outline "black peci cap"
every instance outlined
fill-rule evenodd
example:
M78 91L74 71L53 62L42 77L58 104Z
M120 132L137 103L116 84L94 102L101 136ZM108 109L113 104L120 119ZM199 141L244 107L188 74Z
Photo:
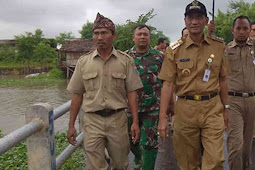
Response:
M202 14L206 16L207 18L207 14L206 7L202 3L196 0L194 0L194 1L187 5L186 7L185 14L184 13L185 17L191 13L192 12L197 12Z

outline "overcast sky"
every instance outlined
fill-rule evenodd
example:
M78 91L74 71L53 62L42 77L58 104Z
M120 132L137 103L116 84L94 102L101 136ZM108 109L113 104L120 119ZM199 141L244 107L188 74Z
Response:
M34 32L38 28L42 30L45 37L48 38L53 38L59 35L60 32L67 32L71 31L75 36L76 38L80 38L80 34L78 32L87 21L93 22L98 12L112 20L116 24L124 24L128 18L134 21L138 19L139 15L147 13L150 9L154 8L154 14L158 14L154 18L149 21L149 24L160 30L171 39L172 42L178 39L181 31L184 26L184 11L187 4L191 2L190 0L0 0L0 39L12 39L16 35L24 34L26 32ZM225 12L228 7L229 1L227 0L216 0L215 8L216 14L218 9ZM212 0L202 0L200 1L205 4L207 11L212 11ZM252 4L255 0L243 0Z

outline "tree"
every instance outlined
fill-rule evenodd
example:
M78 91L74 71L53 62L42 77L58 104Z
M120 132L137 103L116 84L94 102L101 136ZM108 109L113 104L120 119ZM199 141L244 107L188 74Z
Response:
M92 32L93 26L93 22L86 21L88 22L82 26L82 30L79 31L80 35L81 33L81 38L84 39L88 39L92 40L93 38L93 30Z
M227 43L233 40L233 36L231 30L232 25L233 27L233 22L235 18L241 15L244 15L248 17L251 21L255 21L255 3L249 4L251 3L247 3L242 0L238 1L239 2L230 1L229 8L226 12L227 13L224 13L219 10L218 9L218 14L215 18L216 30L216 35L222 37Z
M129 19L127 20L125 24L118 24L116 25L116 29L117 37L114 43L115 48L124 51L132 47L134 44L132 40L133 28L137 25L141 25L146 24L147 26L147 22L151 19L157 15L152 13L155 11L152 8L148 13L144 14L142 14L138 17L137 21L132 21ZM80 35L81 33L83 39L92 39L93 37L93 33L92 29L93 27L93 23L87 21L87 23L83 25L81 32L80 30ZM158 31L155 27L148 25L150 27L151 31L151 44L152 46L156 45L159 38L161 37L165 37L169 43L169 39L164 35L162 31Z
M52 61L56 60L56 53L54 48L51 48L49 44L46 44L42 42L41 42L35 47L33 57L33 61L41 63L42 66L43 64L46 69L49 65L47 64L54 62Z
M63 44L62 45L66 43L66 40L70 39L74 39L75 38L72 32L63 32L65 33L60 33L58 37L57 35L56 38L55 37L57 43L59 44Z
M14 36L17 41L18 59L19 61L26 62L28 65L29 63L29 62L33 57L33 53L35 48L43 39L43 35L41 30L39 29L38 28L35 32L35 34L33 34L30 32L26 32L25 35Z
M4 44L5 45L1 45L0 48L0 61L13 62L17 61L16 60L16 49L15 47L10 45Z

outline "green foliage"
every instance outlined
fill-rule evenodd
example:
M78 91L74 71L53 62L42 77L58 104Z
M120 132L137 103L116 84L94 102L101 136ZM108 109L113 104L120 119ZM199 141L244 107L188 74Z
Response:
M0 61L11 62L11 61L15 61L16 59L16 49L15 47L10 45L4 44L5 45L1 45L0 48Z
M61 170L82 169L80 168L85 167L85 155L84 151L82 147L79 147L69 158L62 166L60 169ZM69 144L66 137L66 133L56 133L55 141L56 155L59 155Z
M29 78L31 79L61 79L65 78L64 72L58 69L58 68L54 68L52 69L46 74L42 74L38 76L34 77Z
M66 43L66 40L70 39L74 39L75 38L72 32L63 32L65 33L60 33L58 37L57 35L56 38L55 37L57 43L59 44L63 44L62 45Z
M0 169L3 170L7 169L10 170L27 170L28 168L28 164L27 151L26 142L25 141L20 143L8 151L1 155L0 156ZM61 170L80 169L85 167L85 157L84 150L80 147L76 149L76 150L68 159L62 166L60 169ZM68 146L68 142L66 138L66 133L56 133L55 136L55 141L56 155L58 155ZM4 137L3 136L0 129L0 138Z
M93 30L92 32L93 26L93 22L86 21L88 22L82 26L82 30L79 31L80 35L81 33L81 38L84 39L88 39L92 40L93 38Z
M169 39L164 35L162 31L159 31L154 27L147 24L148 21L156 16L156 14L153 14L154 10L155 9L151 9L148 13L144 14L142 14L138 17L137 21L133 22L134 21L128 20L127 19L126 24L121 25L117 25L116 28L117 37L114 43L115 48L124 51L130 48L134 45L132 38L133 32L134 27L138 25L148 25L151 31L151 46L155 46L156 45L159 38L161 37L165 37L169 43Z
M215 18L216 30L216 35L222 37L227 43L233 40L233 36L231 30L232 25L235 18L241 15L244 15L248 17L251 21L255 21L255 3L249 4L251 3L247 3L242 0L238 1L230 1L229 8L226 12L226 13L221 12L219 9L218 14Z
M125 24L118 24L116 25L116 29L117 37L114 43L115 48L124 51L130 48L134 45L132 38L133 32L134 27L137 25L142 25L146 24L147 26L147 22L156 16L156 14L153 14L154 10L155 9L151 9L148 13L145 14L141 14L136 21L132 21L129 19L127 20ZM87 22L87 23L83 25L82 29L80 32L82 38L85 39L93 39L93 33L92 29L93 27L93 23L88 21ZM169 39L164 35L162 31L158 31L155 27L148 25L150 27L151 31L151 45L154 46L156 45L159 38L161 37L165 37L169 43Z
M28 169L27 161L26 146L26 142L22 142L20 143L0 156L0 169L3 170L7 169L10 170L19 170ZM2 138L4 136L0 129L0 138Z
M38 62L42 64L44 64L45 67L48 67L48 63L50 63L54 60L57 60L56 56L56 52L54 48L51 48L49 44L46 44L42 42L40 42L35 48L33 53L33 57L32 61Z
M17 45L18 53L18 57L19 61L28 62L33 58L33 53L35 48L42 40L43 35L41 30L39 29L38 28L35 32L35 34L33 34L30 32L26 32L26 34L24 35L15 36L15 40L16 39L18 43Z

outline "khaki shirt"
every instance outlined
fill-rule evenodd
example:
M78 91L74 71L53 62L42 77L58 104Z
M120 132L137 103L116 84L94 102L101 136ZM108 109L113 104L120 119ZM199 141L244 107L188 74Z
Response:
M175 91L177 96L188 95L204 95L209 94L220 91L219 81L219 77L223 77L228 75L230 71L229 61L228 63L227 55L224 55L224 43L217 40L209 37L205 37L201 44L197 44L188 36L183 42L172 50L166 52L166 56L163 62L162 68L159 77L160 79L175 83ZM205 71L209 66L209 64L211 73L208 82L203 81L203 78ZM210 58L211 54L215 55L210 65L207 60Z
M113 48L112 52L109 57L105 62L99 54L97 50L87 54L83 55L78 61L73 75L68 85L67 90L73 93L84 94L83 98L82 109L86 112L93 112L104 109L118 109L127 107L127 93L138 89L143 87L139 74L132 58L126 54Z
M229 87L229 91L234 92L255 92L255 65L253 64L255 48L254 50L254 41L247 41L245 45L243 46L239 46L234 40L227 45L227 51L229 60L231 67L231 73L228 78Z

